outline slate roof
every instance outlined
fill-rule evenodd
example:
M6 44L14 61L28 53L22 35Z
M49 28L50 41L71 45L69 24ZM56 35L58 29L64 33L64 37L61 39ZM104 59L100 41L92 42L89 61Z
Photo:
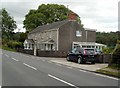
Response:
M46 25L39 26L29 33L30 34L40 32L46 30L48 30L58 28L67 23L68 22L70 21L68 20L62 20L64 21L60 21L56 22Z
M34 44L34 43L33 39L26 39L25 42L26 40L28 44L29 43Z

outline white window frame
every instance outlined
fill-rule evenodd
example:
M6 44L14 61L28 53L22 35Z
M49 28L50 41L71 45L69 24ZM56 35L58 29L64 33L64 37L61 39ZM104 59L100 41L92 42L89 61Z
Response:
M82 31L78 30L76 30L76 35L77 37L81 37L82 35Z

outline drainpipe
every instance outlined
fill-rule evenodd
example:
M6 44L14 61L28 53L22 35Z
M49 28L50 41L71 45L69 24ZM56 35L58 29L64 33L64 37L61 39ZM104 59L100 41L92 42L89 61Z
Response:
M36 38L36 36L34 42L35 42L34 45L34 56L36 56L37 47L36 46L36 40L37 42Z
M87 41L87 35L88 33L86 29L86 31L86 43Z

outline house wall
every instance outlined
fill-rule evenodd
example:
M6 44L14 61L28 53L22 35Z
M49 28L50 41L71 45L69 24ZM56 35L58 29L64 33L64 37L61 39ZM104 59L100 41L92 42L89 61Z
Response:
M55 43L55 47L57 50L57 31L58 33L57 29L49 29L51 30L46 30L41 32L30 34L28 35L28 39L32 39L35 40L35 37L37 41L35 42L38 44L41 44L45 42L50 39L52 39ZM38 46L39 46L40 45L38 45Z
M87 37L85 42L95 42L96 40L96 31L86 30L87 34Z
M86 37L85 33L86 35L84 28L83 30L77 22L71 22L71 27L73 25L71 33L72 39L73 39L72 42L74 41L75 42L82 42L86 41L85 38L86 40L85 35ZM77 29L78 30L82 32L82 36L77 37L76 34Z
M67 23L66 24L59 28L59 49L62 53L62 51L68 52L71 51L72 47L72 43L75 42L95 42L96 40L96 32L95 31L87 30L82 29L84 28L80 28L80 25L75 21L71 21ZM82 32L82 36L77 37L76 35L76 31L78 30ZM87 31L87 35L86 32L86 30Z
M62 52L69 52L71 49L71 45L72 47L71 42L71 37L70 32L71 34L71 28L69 24L70 23L66 23L66 24L59 28L59 51Z

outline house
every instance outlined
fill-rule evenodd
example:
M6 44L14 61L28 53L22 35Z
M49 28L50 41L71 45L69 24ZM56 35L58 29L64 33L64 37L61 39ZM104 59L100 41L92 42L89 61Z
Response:
M77 15L75 13L71 12L70 14L69 12L68 19L66 20L60 21L45 25L39 26L32 31L28 34L28 39L25 40L24 45L25 48L23 49L33 49L33 43L36 46L37 50L37 55L42 56L63 56L67 55L67 53L71 51L72 48L79 46L85 48L83 47L94 48L92 47L96 48L103 49L101 48L105 45L101 45L97 43L95 43L96 39L96 31L95 29L91 29L85 28L87 29L81 28L80 24L76 21L77 17Z

